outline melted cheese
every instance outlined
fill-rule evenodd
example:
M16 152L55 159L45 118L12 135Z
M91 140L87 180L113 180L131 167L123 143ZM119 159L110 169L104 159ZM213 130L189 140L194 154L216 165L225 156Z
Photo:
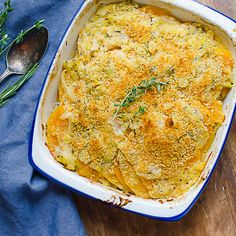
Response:
M206 164L206 153L211 145L217 130L224 120L224 115L222 111L222 100L233 85L232 78L233 59L229 51L212 31L196 23L182 23L161 9L155 7L124 3L106 5L99 9L79 33L77 53L74 58L64 63L59 92L59 105L49 118L47 125L47 143L53 156L67 168L75 171L80 175L102 183L145 198L163 198L178 197L187 191L195 184ZM169 83L160 91L151 88L126 107L122 107L118 115L114 118L117 106L125 97L130 90L144 80L148 81L154 77L159 81ZM138 112L140 107L146 108L142 115Z

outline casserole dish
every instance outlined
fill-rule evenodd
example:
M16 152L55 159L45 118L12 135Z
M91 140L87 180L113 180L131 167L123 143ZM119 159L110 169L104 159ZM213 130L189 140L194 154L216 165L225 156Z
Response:
M85 1L80 7L76 15L70 25L60 45L57 53L50 68L40 97L35 116L30 147L30 163L37 169L49 177L54 179L66 186L90 196L123 208L138 213L159 219L172 221L177 220L186 214L196 200L208 181L223 148L232 120L235 107L236 95L235 84L227 96L224 102L224 107L225 121L218 131L213 144L209 151L207 164L199 180L189 191L179 198L163 201L162 199L156 200L145 199L128 195L111 188L100 185L67 170L54 160L45 144L45 126L47 119L54 107L57 100L57 90L63 62L73 57L76 48L76 44L79 30L94 13L101 4L106 4L116 2L114 1L97 2L95 1ZM235 58L234 44L236 35L234 31L235 23L229 19L200 4L188 0L179 2L177 1L159 0L161 1L137 1L137 3L157 6L166 10L180 20L185 21L198 22L208 27L216 33L229 48Z

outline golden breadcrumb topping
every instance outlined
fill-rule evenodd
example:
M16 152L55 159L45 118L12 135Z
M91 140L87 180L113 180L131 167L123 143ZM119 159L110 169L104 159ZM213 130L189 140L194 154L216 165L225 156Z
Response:
M64 63L59 90L59 105L50 116L47 123L47 143L50 151L55 158L67 168L75 171L80 175L109 186L146 198L165 198L178 197L190 189L197 181L206 164L206 153L211 145L217 130L224 120L224 115L222 111L222 102L233 84L232 77L233 60L229 51L215 34L207 28L197 23L183 23L161 9L151 6L144 6L124 2L105 6L99 9L79 33L77 52L72 59Z

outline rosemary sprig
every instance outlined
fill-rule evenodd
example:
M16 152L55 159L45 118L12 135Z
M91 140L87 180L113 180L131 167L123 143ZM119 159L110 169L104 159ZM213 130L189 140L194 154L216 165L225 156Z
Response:
M0 29L6 21L8 16L8 13L12 11L13 9L11 5L11 1L9 0L7 0L4 4L4 8L0 14Z
M113 121L114 120L122 107L127 107L139 97L148 91L153 89L153 87L157 89L158 92L165 88L163 87L168 84L165 82L158 82L155 77L154 77L149 80L144 80L140 82L138 86L134 86L127 94L123 100L118 104L114 104L119 108L117 108L113 117Z
M38 68L40 66L37 64L33 64L35 65L30 66L26 73L17 81L16 81L11 87L9 83L0 93L0 107L4 106L9 100L10 97L14 96L19 89L32 77Z
M40 28L42 27L42 22L43 24L44 20L40 20L36 22L35 23L33 26L26 30L25 31L21 30L21 31L15 39L6 47L1 51L0 52L0 56L7 50L11 47L11 46L15 41L17 44L20 43L23 39L23 38L25 35L26 34L31 30L35 28L39 29Z

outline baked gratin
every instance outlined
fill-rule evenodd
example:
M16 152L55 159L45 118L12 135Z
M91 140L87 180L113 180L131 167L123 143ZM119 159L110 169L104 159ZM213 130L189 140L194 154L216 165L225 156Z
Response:
M72 59L64 63L59 89L59 103L48 119L46 132L48 148L57 161L63 164L67 169L75 171L80 175L103 184L140 197L156 199L176 198L189 190L198 180L206 164L208 151L214 139L215 133L224 121L224 115L222 111L222 102L233 84L232 76L233 60L229 50L211 30L197 23L183 23L161 9L154 7L124 2L101 7L93 16L79 33L77 51Z

